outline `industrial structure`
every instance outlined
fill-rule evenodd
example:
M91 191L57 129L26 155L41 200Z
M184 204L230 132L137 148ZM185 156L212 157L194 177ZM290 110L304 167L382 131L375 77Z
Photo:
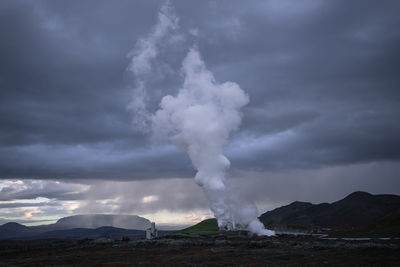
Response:
M151 225L151 227L146 229L146 238L148 239L152 239L158 236L158 233L156 228L155 227L155 222L152 222Z

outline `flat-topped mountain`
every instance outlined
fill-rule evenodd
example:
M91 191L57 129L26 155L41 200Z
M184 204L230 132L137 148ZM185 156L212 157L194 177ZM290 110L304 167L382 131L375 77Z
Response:
M128 229L144 230L150 226L150 222L148 219L135 215L110 215L92 214L87 215L78 215L66 217L60 219L54 224L54 228L57 229L83 228L97 228L105 226L112 226L112 227Z
M54 224L35 226L29 227L35 230L41 232L60 230L76 228L88 228L93 229L105 226L109 226L118 228L129 229L143 230L147 229L150 225L150 221L148 219L135 215L114 215L92 214L88 214L86 215L77 215L65 217L60 219Z

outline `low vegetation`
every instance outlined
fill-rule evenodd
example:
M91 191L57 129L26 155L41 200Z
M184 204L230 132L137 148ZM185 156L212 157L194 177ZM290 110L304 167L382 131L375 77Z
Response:
M218 227L217 222L215 218L211 218L213 219L208 219L204 220L197 224L181 230L174 232L174 234L186 234L204 232L216 232L218 231Z

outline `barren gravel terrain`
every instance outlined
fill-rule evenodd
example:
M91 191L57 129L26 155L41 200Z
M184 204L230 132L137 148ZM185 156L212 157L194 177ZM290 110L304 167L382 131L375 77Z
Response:
M159 265L167 266L188 265L203 266L232 265L253 266L291 266L295 265L304 266L398 266L400 261L400 240L396 239L392 240L327 240L309 236L292 236L260 237L250 236L240 233L209 234L205 233L194 235L172 235L152 240L113 241L109 239L86 240L40 240L18 241L0 241L0 266L130 266L134 265L155 266Z

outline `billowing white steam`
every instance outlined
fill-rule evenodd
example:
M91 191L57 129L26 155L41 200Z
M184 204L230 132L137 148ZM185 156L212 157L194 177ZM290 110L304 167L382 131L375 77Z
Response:
M128 55L131 59L128 69L134 76L136 81L136 87L134 91L133 99L128 106L129 110L133 111L133 122L136 127L143 132L148 132L149 127L150 115L147 109L146 98L147 100L146 85L146 81L150 78L149 75L153 76L152 73L154 62L159 54L163 45L168 44L173 44L181 39L181 35L177 31L179 27L179 18L174 14L172 6L168 0L161 8L158 15L158 22L147 37L139 39L135 47Z
M144 109L145 105L132 104L131 107L138 117L143 116L135 121L138 122L149 121L153 135L157 138L167 137L174 144L187 152L197 172L195 179L196 183L201 186L210 202L211 209L218 221L219 227L230 229L247 229L254 233L261 235L273 235L274 231L266 230L257 218L257 211L255 207L246 207L226 185L226 172L230 165L229 161L223 154L223 148L227 144L230 134L238 128L241 122L241 114L240 109L249 102L249 98L239 86L233 82L218 83L211 72L207 69L197 49L192 47L183 61L182 69L184 77L183 85L176 96L167 95L162 98L159 109L154 114L150 114ZM140 44L147 41L140 40L129 68L135 73L144 66L146 71L150 59L156 59L157 52L149 53L148 48L142 49ZM163 28L166 35L168 27L160 27L167 22L170 28L176 28L177 18L172 12L169 2L159 12L169 18L162 21L160 17L155 29ZM142 96L145 95L145 87L139 83L139 90L143 91ZM148 46L153 50L157 45L153 44ZM150 35L148 40L158 41Z

